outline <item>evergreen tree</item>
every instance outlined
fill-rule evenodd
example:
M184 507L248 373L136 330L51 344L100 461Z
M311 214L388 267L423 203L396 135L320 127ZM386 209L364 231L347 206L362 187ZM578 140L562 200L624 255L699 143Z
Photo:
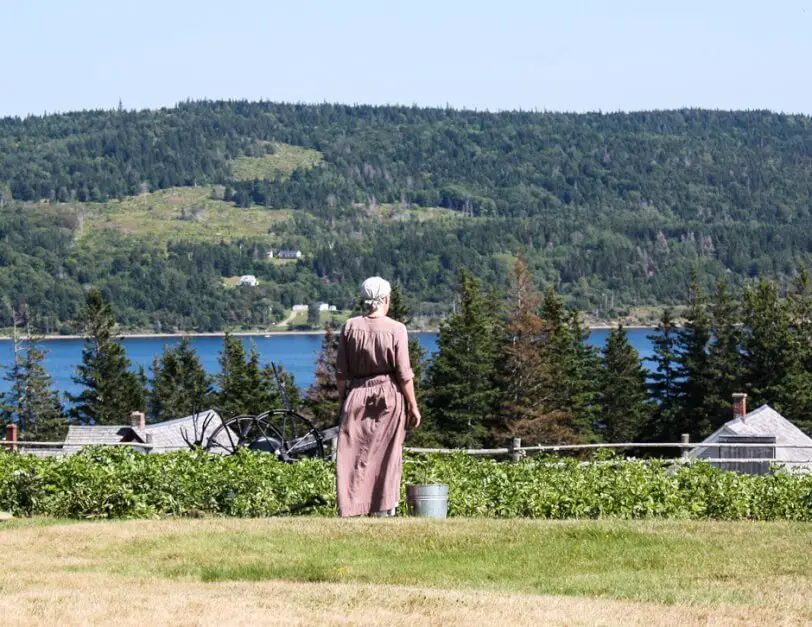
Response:
M63 439L67 429L67 424L58 393L53 388L52 378L42 365L47 352L40 347L37 339L32 337L29 326L28 338L22 341L14 330L13 339L14 362L4 377L10 384L10 390L0 396L0 423L16 423L20 431L20 438L33 441L55 441Z
M790 410L795 417L795 424L807 433L812 433L812 283L807 268L803 266L795 279L792 291L789 298L789 305L792 324L791 328L795 337L800 365L792 380L794 396L793 405Z
M743 312L744 329L742 342L743 350L743 361L747 390L755 406L767 403L792 421L805 418L799 411L799 399L805 398L807 394L803 387L804 382L802 356L796 333L792 327L790 303L780 298L776 286L765 279L761 279L754 285L745 290Z
M658 323L655 334L647 336L652 344L656 369L649 374L649 396L656 406L651 415L652 419L646 431L646 437L663 441L667 441L672 433L678 431L677 418L679 407L679 396L677 354L679 338L679 333L670 308L665 308Z
M429 367L429 386L426 403L429 411L446 444L452 446L475 447L489 441L493 418L499 402L499 392L496 381L496 367L501 331L494 304L485 297L477 280L465 271L461 274L459 310L447 318L441 326L437 341L438 349Z
M539 347L546 365L544 385L549 399L548 411L562 412L568 416L566 423L569 429L581 442L594 439L593 423L595 418L595 405L597 362L597 353L584 342L589 332L583 326L579 315L575 312L567 312L562 299L549 287L543 297L541 314L545 327L544 338Z
M161 357L155 360L152 367L153 376L149 404L149 414L153 421L167 420L190 415L207 409L213 400L210 377L206 373L188 337L184 337L177 346L165 349Z
M94 288L88 294L85 307L80 320L85 338L85 345L82 355L82 364L77 367L78 374L72 380L84 388L78 395L66 395L73 406L68 413L71 418L83 424L107 425L128 424L130 412L144 410L145 402L144 375L130 371L130 362L123 347L117 338L113 337L115 322L111 308L103 299L99 290Z
M261 366L258 352L255 345L246 353L242 340L226 333L223 349L219 357L220 371L215 377L217 391L215 396L218 408L225 418L240 415L257 415L269 410L282 407L281 394L270 365ZM284 385L291 409L297 409L300 402L299 393L292 376L280 368L279 371L280 379Z
M569 415L561 410L551 409L549 383L551 379L541 346L545 336L545 324L539 314L541 298L534 287L525 261L521 256L514 265L510 298L511 309L505 327L505 332L498 376L502 394L501 423L495 436L519 437L534 443L555 444L575 441L575 434L569 424Z
M701 440L711 433L713 409L710 404L712 390L714 385L708 348L711 337L710 319L707 309L707 299L694 274L689 295L689 305L684 326L678 333L679 340L677 349L679 410L674 428L667 435L671 441L678 441L682 433L689 433L692 440Z
M600 390L600 429L605 440L609 442L636 442L641 435L646 425L649 415L646 386L646 374L637 351L629 342L625 329L620 325L611 331L601 355Z
M329 322L325 326L325 332L321 346L321 351L317 359L314 381L307 393L306 404L312 414L314 425L318 428L325 428L335 426L339 421L340 415L339 396L336 378L336 363L338 344L338 338Z
M709 355L712 385L709 391L708 407L711 413L711 431L716 430L732 417L732 393L744 391L741 338L742 333L739 323L738 305L731 297L726 278L722 278L717 284L716 292L711 308L711 323L713 334L709 348Z

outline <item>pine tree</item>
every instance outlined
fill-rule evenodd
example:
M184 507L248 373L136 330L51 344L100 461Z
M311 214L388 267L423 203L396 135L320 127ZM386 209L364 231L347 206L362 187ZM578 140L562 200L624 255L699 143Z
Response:
M716 293L711 306L711 315L712 337L709 348L709 355L712 385L709 391L708 406L711 412L711 431L715 430L731 419L732 411L732 394L744 391L741 338L742 334L738 318L739 314L737 303L732 299L728 290L727 280L723 278L717 284Z
M149 414L153 421L167 420L186 416L203 411L213 402L210 377L206 373L188 337L184 337L177 346L165 349L161 357L155 360L152 367L153 376L149 402Z
M576 437L568 423L570 418L567 413L550 408L549 390L546 385L550 379L548 368L541 346L545 336L545 324L539 314L541 297L532 285L531 277L524 259L520 256L514 265L510 298L511 309L507 319L498 376L502 396L500 417L502 422L496 435L519 437L534 443L554 444L572 442Z
M684 327L677 333L679 338L677 351L679 408L676 423L667 438L677 442L682 433L689 433L692 440L701 440L711 433L713 409L710 404L713 385L713 374L708 349L711 337L710 319L707 309L707 299L694 274L690 289L690 300Z
M336 363L338 344L338 338L329 322L325 326L325 332L321 346L321 351L317 359L314 381L306 394L306 405L312 414L314 425L318 428L325 428L334 426L338 423L340 416L339 396L336 378Z
M655 334L647 336L652 344L656 369L650 373L649 396L656 406L651 415L652 419L646 430L646 437L666 442L671 435L678 430L677 419L679 408L679 399L677 354L679 337L678 330L670 308L665 308L658 323Z
M650 410L647 400L646 381L646 374L637 351L629 342L625 329L621 325L611 330L601 356L600 391L600 427L604 439L609 442L634 442L639 439L647 423Z
M54 390L52 379L43 366L46 351L40 347L38 339L32 336L29 325L27 340L20 340L15 327L13 338L14 363L3 378L10 382L10 390L0 396L0 423L16 423L19 427L21 439L33 441L55 441L63 439L68 427L58 393Z
M66 395L73 406L68 413L71 418L83 424L109 425L126 424L132 411L142 411L145 406L144 374L130 371L130 362L122 345L113 335L115 320L110 306L105 303L99 290L93 288L88 294L85 308L80 319L85 340L81 364L77 369L78 373L72 380L84 388L78 395Z
M461 276L459 292L459 311L449 316L441 326L437 341L438 350L431 362L428 373L429 383L426 405L446 444L452 446L475 447L489 441L494 415L499 403L499 392L496 381L496 366L501 332L495 305L484 296L477 280L464 271Z

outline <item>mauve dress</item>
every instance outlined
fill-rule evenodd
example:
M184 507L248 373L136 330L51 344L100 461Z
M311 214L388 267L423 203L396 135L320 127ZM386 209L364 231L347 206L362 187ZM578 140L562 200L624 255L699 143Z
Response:
M339 339L336 369L338 375L346 380L346 394L341 416L337 450L337 501L340 516L356 516L393 510L399 502L402 467L402 451L407 415L405 398L399 386L414 378L409 360L407 331L404 325L387 317L371 318L362 316L349 319L343 327Z

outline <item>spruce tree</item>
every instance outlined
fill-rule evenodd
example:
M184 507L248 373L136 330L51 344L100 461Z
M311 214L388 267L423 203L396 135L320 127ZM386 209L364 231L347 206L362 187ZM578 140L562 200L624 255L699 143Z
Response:
M600 430L606 442L633 442L638 441L647 423L650 410L647 399L646 374L637 351L629 342L625 329L620 325L611 331L601 355L600 387Z
M465 270L461 275L459 291L459 310L448 317L441 326L437 340L438 350L431 362L428 373L429 383L426 406L445 443L450 446L475 447L490 441L490 434L500 397L496 379L496 368L501 332L495 304L489 301L482 292L478 281Z
M668 434L668 439L678 441L682 433L689 433L692 440L701 440L711 433L713 421L712 417L713 411L710 404L713 385L713 374L708 349L711 338L710 317L707 310L707 299L694 274L690 289L690 300L684 327L677 333L679 338L677 351L679 408L676 422Z
M339 421L340 415L339 396L336 378L336 363L338 344L338 338L331 325L327 321L321 347L321 351L317 359L314 381L306 394L306 404L313 418L314 425L319 428L325 428L335 426Z
M651 420L644 437L665 441L678 430L677 419L679 408L678 372L677 357L679 334L671 308L665 308L656 327L656 333L648 336L652 344L656 368L649 375L649 396L656 406L651 413Z
M177 346L166 348L160 358L156 358L152 367L153 376L149 402L149 414L153 421L169 420L186 416L206 410L213 401L210 377L206 373L188 337L184 337Z
M219 358L220 372L214 377L217 389L215 396L218 408L225 418L241 415L258 415L264 412L282 407L281 394L274 377L271 365L262 366L256 346L252 345L251 350L246 353L242 340L227 333L224 339L224 346ZM291 409L297 409L300 402L299 393L292 376L280 368L280 378L285 387Z
M551 407L549 386L550 375L541 345L545 337L545 324L539 315L541 297L534 287L525 261L521 256L516 262L511 278L510 309L506 324L498 376L502 395L500 416L501 420L496 437L520 437L532 443L555 444L575 441L575 434L569 424L569 414Z
M802 356L796 332L793 328L790 304L780 298L777 287L772 283L762 278L754 285L745 290L743 305L743 363L747 388L754 406L769 404L787 418L794 421L805 418L799 405L805 395Z
M58 393L54 390L52 379L43 366L46 351L40 347L38 339L32 337L30 326L27 339L21 340L15 331L13 339L14 362L4 377L10 384L10 390L0 396L0 423L17 423L21 439L33 441L56 441L64 438L67 428L67 423Z
M732 394L744 391L742 352L741 342L742 338L742 331L740 327L738 305L729 292L727 281L724 277L717 284L716 291L711 307L711 315L712 337L709 348L710 369L712 374L708 405L711 413L711 431L715 430L731 419L732 413Z
M548 411L562 412L568 416L566 425L579 441L590 441L594 439L593 423L595 418L595 407L597 355L593 348L585 343L589 331L584 328L577 312L568 312L561 298L549 287L543 296L541 316L545 325L544 337L539 347L546 365L544 387L549 399Z
M111 307L104 300L99 290L94 288L88 294L85 308L79 321L85 338L85 345L82 355L82 364L77 367L77 375L73 377L73 381L84 388L78 395L66 395L73 406L68 413L71 418L81 424L102 425L128 424L131 411L143 411L145 407L144 375L130 371L131 364L120 341L113 336L115 321Z

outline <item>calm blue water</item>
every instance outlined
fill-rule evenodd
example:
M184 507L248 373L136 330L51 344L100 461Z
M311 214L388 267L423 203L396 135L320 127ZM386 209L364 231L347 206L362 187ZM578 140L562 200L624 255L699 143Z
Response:
M320 350L321 335L285 335L267 338L259 336L242 338L247 348L253 340L256 345L263 362L274 361L281 364L294 375L298 385L303 388L311 384L317 355ZM77 387L71 380L75 367L81 363L81 353L83 344L82 340L49 340L42 343L47 350L46 367L54 380L55 387L62 392L77 393ZM129 357L135 365L143 365L148 372L155 357L160 355L166 346L173 346L180 341L176 338L139 338L122 340ZM200 337L192 339L192 343L198 354L205 369L210 373L218 372L218 357L223 341L221 337ZM645 337L652 332L644 329L629 329L628 334L631 342L645 360L652 354L651 342ZM415 333L414 337L430 352L436 351L436 335L432 333ZM0 365L9 365L12 358L11 341L0 340ZM609 330L599 329L592 332L588 343L600 347L604 346ZM0 392L8 390L8 383L0 379Z

